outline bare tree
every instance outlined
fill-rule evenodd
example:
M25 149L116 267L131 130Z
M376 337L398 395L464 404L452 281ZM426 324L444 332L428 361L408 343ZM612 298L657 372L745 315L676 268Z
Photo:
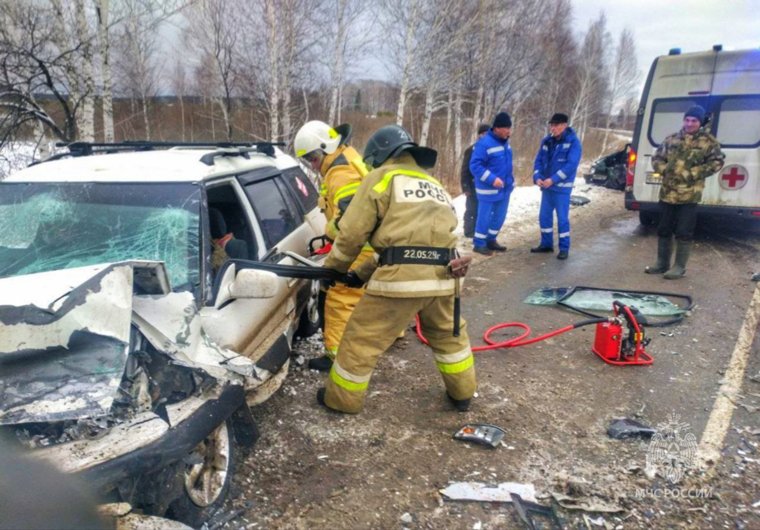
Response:
M109 23L109 0L94 0L97 19L98 31L97 29L100 64L100 73L102 84L101 100L102 106L103 135L105 142L113 142L115 138L113 119L113 76L111 67Z
M233 140L233 127L232 123L233 103L238 73L235 67L238 50L238 38L241 29L238 20L237 2L229 0L199 0L189 11L187 17L189 22L185 34L187 43L199 51L205 62L212 67L201 71L210 76L211 85L217 87L211 96L221 112L227 140Z
M605 130L601 152L606 151L613 114L616 107L622 108L627 100L638 85L639 78L634 34L626 27L621 32L615 52L615 56L612 66L612 73L609 91L609 103L606 115Z
M384 42L388 51L388 61L399 85L399 93L396 114L396 124L403 125L405 108L411 94L413 78L415 74L414 70L418 63L418 44L423 37L421 29L421 18L426 6L433 0L382 0L378 2L379 10L378 18L385 38Z
M185 101L185 97L188 93L188 82L183 59L178 59L175 63L172 73L171 84L171 90L177 98L180 108L181 130L181 140L186 142L186 134Z
M144 139L151 139L152 134L149 108L152 100L159 91L159 73L161 65L157 51L157 29L160 24L160 18L152 5L141 0L122 0L125 8L124 20L117 28L114 41L118 44L118 52L114 62L118 92L127 96L139 106L139 112L142 118L143 133Z
M424 87L425 100L419 144L427 145L433 113L447 107L452 99L449 88L457 84L460 77L464 75L462 50L464 46L465 36L471 32L475 25L468 9L459 0L439 0L435 9L426 11L422 18L426 38L420 44L420 64L416 69L418 73L418 83Z
M326 16L324 20L326 27L331 26L335 28L333 32L328 32L328 42L325 47L331 52L325 55L329 58L327 66L330 83L330 99L328 117L328 122L334 124L340 122L343 103L343 91L346 83L346 79L352 68L358 64L361 55L374 38L371 32L362 30L368 26L362 20L366 15L371 3L367 0L326 0L318 7Z
M64 42L60 34L61 25L55 17L59 15L51 5L28 2L2 2L0 6L0 107L3 111L3 143L25 125L35 122L41 124L45 130L61 140L72 141L77 137L77 114L80 110L82 94L68 85L70 68L81 45L81 41ZM57 118L41 104L41 98L50 98L50 105L61 118Z
M602 11L598 18L590 24L589 28L585 35L580 51L577 70L577 89L572 114L577 131L581 140L583 140L592 115L607 108L608 93L609 63L607 52L609 48L608 43L610 37L606 29L606 15Z

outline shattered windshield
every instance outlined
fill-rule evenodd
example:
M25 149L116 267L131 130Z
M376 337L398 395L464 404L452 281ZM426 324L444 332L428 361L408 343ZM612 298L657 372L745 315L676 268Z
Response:
M189 183L5 183L0 186L0 278L126 260L156 260L165 262L173 290L190 290L199 283L199 225L200 191L199 186Z

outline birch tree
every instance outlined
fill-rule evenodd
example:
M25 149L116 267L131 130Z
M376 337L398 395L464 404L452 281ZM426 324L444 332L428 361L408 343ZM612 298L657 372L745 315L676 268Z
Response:
M423 58L417 70L419 74L419 82L424 88L425 100L419 144L427 145L432 117L434 113L449 105L449 88L457 84L460 77L464 75L462 50L464 46L464 38L474 27L470 13L459 0L439 0L436 9L426 11L423 17L424 38L420 43L421 48L419 57Z
M2 2L0 6L0 108L4 112L3 120L5 124L3 143L25 124L40 123L46 132L63 141L73 141L77 136L77 114L80 109L81 97L67 86L69 78L66 74L73 60L72 56L78 53L81 42L71 42L61 48L60 25L56 19L57 14L50 4L33 4L29 2ZM40 96L50 97L56 113L49 113L38 100Z
M418 62L418 42L422 32L417 32L421 25L421 19L423 11L430 0L380 0L378 4L379 8L379 22L382 29L390 63L390 68L397 77L399 93L396 114L396 125L402 125L404 120L404 112L412 90L412 82Z
M330 91L328 118L329 123L334 124L341 122L341 110L343 106L343 91L346 84L346 79L352 69L356 67L368 46L375 40L375 36L369 31L364 30L368 25L365 21L370 4L368 0L326 0L321 6L321 10L327 15L324 21L325 27L333 27L334 31L328 33L328 41L325 48L329 50L327 69L329 73Z
M615 57L612 64L612 72L609 91L609 102L606 114L605 129L601 151L602 153L606 151L614 110L625 106L626 101L638 85L639 78L635 42L633 33L626 27L621 32L615 51Z
M157 33L161 20L151 4L144 3L139 0L123 0L125 9L124 19L116 32L115 40L118 44L118 52L115 63L118 91L127 96L139 106L139 113L142 119L143 137L149 141L152 137L152 130L150 116L150 105L159 90L159 73L162 65L159 59L157 44Z
M583 140L593 114L606 109L606 103L608 96L609 59L607 55L609 36L606 29L606 16L603 11L597 19L591 22L580 49L577 69L575 103L572 113L576 130L579 134L580 139Z
M210 85L218 87L212 97L222 116L227 141L233 139L233 100L238 79L238 72L235 65L238 53L238 37L241 32L238 16L237 3L230 0L199 0L188 13L189 22L186 32L186 42L201 53L208 64L212 65L210 71L202 70L212 76Z
M109 0L94 0L97 19L97 28L99 55L100 61L99 66L102 88L101 97L103 130L104 142L113 142L115 138L113 118L113 76L111 67L109 23Z

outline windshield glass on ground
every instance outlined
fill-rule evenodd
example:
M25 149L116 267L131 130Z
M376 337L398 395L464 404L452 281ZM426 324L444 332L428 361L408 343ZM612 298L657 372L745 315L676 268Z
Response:
M197 185L186 183L5 183L0 186L0 277L12 276L128 260L155 260L165 262L173 290L192 290L199 282L199 228L200 190Z

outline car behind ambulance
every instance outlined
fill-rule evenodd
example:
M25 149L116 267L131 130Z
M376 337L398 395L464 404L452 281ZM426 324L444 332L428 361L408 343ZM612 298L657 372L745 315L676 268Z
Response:
M628 210L638 210L642 224L652 224L658 219L658 204L661 176L652 169L651 157L665 138L681 129L684 112L693 105L701 105L707 112L706 129L717 138L726 157L724 166L719 173L707 179L698 212L703 213L760 218L760 49L737 51L725 51L717 44L711 51L683 54L677 49L671 50L670 55L658 57L653 63L646 81L637 115L631 150L628 159L625 205Z

